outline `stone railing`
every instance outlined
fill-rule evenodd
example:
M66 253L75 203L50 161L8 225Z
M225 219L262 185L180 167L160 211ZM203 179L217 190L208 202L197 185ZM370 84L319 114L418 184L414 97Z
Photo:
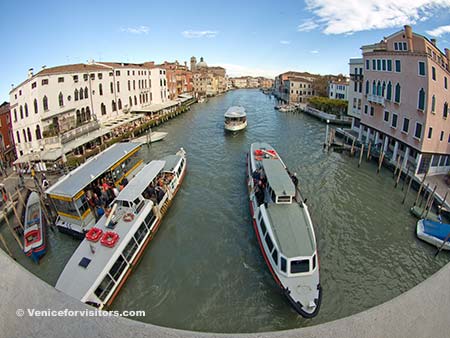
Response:
M367 96L369 102L380 104L380 105L385 106L385 98L383 96L373 95L371 94Z
M60 135L44 138L43 141L44 145L52 147L58 145L67 143L72 140L83 135L95 130L99 129L100 125L99 125L98 121L90 121L90 122L81 126L68 131L59 136Z

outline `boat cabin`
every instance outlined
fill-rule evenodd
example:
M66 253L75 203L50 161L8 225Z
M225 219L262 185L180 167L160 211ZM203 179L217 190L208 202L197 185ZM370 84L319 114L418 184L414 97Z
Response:
M233 124L241 124L246 122L247 120L246 113L244 108L240 106L233 106L228 109L224 115L226 125Z
M295 186L286 171L281 161L276 160L272 159L262 159L263 174L267 176L267 185L266 190L271 202L278 204L290 204L294 201L296 194L296 190Z

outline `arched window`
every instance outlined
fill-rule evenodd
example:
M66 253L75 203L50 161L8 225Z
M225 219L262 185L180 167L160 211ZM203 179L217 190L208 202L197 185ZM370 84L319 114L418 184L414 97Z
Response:
M102 115L106 115L106 107L104 103L102 103L101 106L101 113Z
M28 117L28 107L26 103L25 102L24 109L25 113L25 117Z
M38 124L36 127L36 132L35 130L36 135L36 139L39 140L42 138L41 134L40 127Z
M401 88L399 83L397 83L395 87L395 89L394 102L399 103L400 103L401 92Z
M132 103L132 99L130 95L129 100L129 104L131 108L133 104Z
M381 83L379 80L377 83L377 96L381 96L382 92Z
M82 108L81 111L81 122L85 122L86 118L85 108Z
M22 142L20 140L20 135L19 131L16 131L16 135L17 143L18 143Z
M58 98L59 102L59 106L62 107L64 106L64 100L63 95L60 91Z
M386 95L386 99L390 101L392 100L392 85L390 81L389 81L387 85Z
M102 85L100 82L99 87L99 95L103 95L103 92Z
M24 118L23 113L23 108L21 105L19 109L20 113L20 118L23 119Z
M118 109L121 110L122 108L122 104L121 99L118 99Z
M443 117L446 118L447 118L448 114L448 104L446 101L444 104L443 113Z
M113 86L113 82L110 82L110 92L113 93L114 91Z
M381 96L384 97L385 97L386 91L386 84L384 80L382 86L382 91Z
M418 98L418 109L424 111L425 109L425 92L423 88L422 87L419 91Z
M34 110L35 114L38 114L38 104L37 99L34 99L33 106L34 104Z
M32 135L29 127L27 128L28 140L30 142L32 142Z
M375 79L372 84L372 94L375 95L376 95L376 89L377 91Z
M47 111L48 109L48 99L45 95L43 98L43 107L44 111Z
M137 105L137 98L135 94L134 99L134 104Z
M23 134L24 142L27 142L27 137L26 130L24 129L22 130Z
M433 112L435 112L436 104L436 98L434 94L432 97L431 108L431 112L435 113Z
M81 101L84 97L83 94L83 90L81 87L79 91L79 97Z
M79 97L78 89L75 89L74 94L74 100L77 101L78 101Z
M14 109L14 122L17 122L17 111L18 110Z
M116 103L113 99L112 102L112 111L116 111L117 110L116 105Z
M91 120L91 116L90 109L89 107L86 107L86 120L89 121Z
M84 94L84 98L87 99L88 97L88 89L89 88L85 87Z

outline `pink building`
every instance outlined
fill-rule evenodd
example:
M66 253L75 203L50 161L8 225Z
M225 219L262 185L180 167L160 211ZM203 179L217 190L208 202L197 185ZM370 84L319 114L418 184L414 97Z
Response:
M363 55L364 73L364 84L359 139L379 146L393 162L397 162L399 155L403 168L411 168L416 174L431 173L447 173L450 169L450 129L448 105L450 99L449 78L450 51L446 48L444 53L439 50L434 39L429 40L423 36L412 32L411 26L405 26L403 30L393 34L378 43L361 47Z

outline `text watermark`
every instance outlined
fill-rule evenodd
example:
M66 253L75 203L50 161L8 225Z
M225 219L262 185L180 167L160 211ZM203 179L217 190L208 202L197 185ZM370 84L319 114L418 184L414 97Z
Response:
M16 309L16 316L19 317L81 317L145 317L146 315L145 310L131 310L119 311L115 310L111 311L107 311L94 309L74 310L68 309L66 308L62 310L44 309L40 309L29 308L25 309Z

